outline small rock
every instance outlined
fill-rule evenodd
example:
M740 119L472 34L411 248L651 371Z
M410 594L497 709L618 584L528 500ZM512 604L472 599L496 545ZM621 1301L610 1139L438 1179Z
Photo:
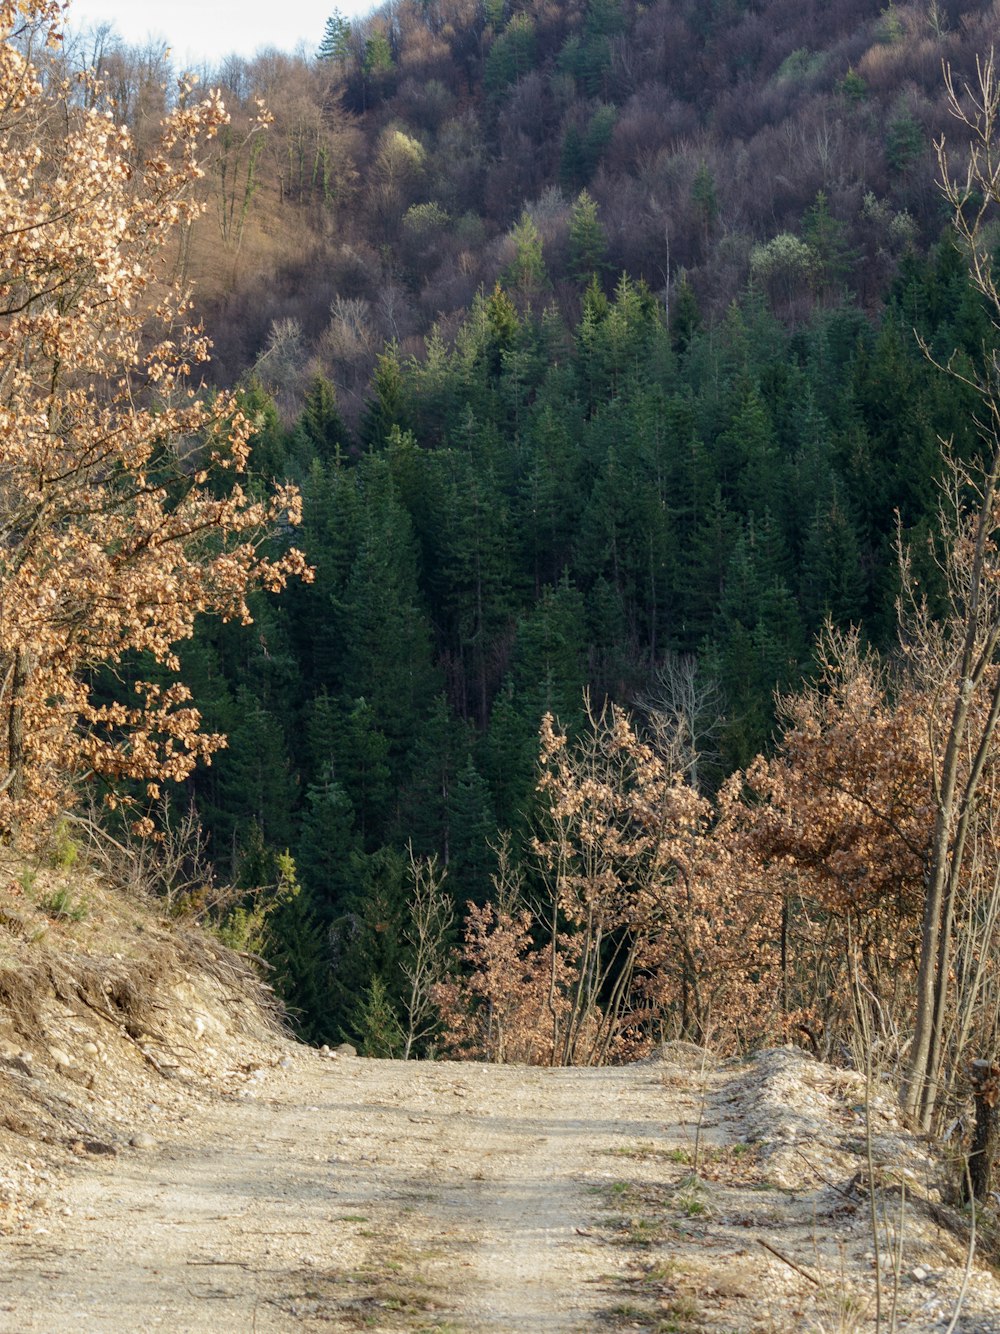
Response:
M89 1041L82 1044L82 1050L87 1056L95 1057L100 1054L100 1049L96 1043Z
M150 1135L147 1132L141 1131L131 1137L128 1144L135 1149L144 1150L152 1150L158 1147L157 1141Z
M66 1052L57 1046L50 1046L48 1050L53 1062L58 1066L63 1067L67 1067L73 1064L72 1060Z
M34 1077L34 1071L31 1064L32 1057L30 1053L20 1053L4 1058L4 1063L10 1068L30 1077Z
M114 1145L98 1140L91 1140L82 1141L82 1149L91 1154L100 1155L115 1156L118 1152Z
M926 1281L928 1277L928 1272L923 1266L916 1266L911 1272L911 1276L914 1281L922 1283Z
M355 1047L351 1044L347 1042L343 1042L337 1046L334 1050L337 1055L343 1057L356 1057L358 1053Z
M93 1072L71 1067L60 1067L67 1078L69 1078L80 1085L89 1090L93 1089L96 1081Z

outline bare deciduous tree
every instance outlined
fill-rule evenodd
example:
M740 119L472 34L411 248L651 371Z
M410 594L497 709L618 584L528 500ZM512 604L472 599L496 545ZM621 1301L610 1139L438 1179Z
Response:
M997 722L1000 717L1000 676L996 661L1000 632L1000 555L996 546L1000 519L1000 354L984 347L978 368L971 370L954 359L944 368L977 392L979 405L977 422L986 461L978 472L953 464L951 506L945 537L949 612L936 627L912 600L909 610L920 649L945 709L933 713L931 753L940 757L933 770L934 830L925 886L914 1037L903 1098L904 1111L924 1130L932 1126L945 1084L945 1026L953 989L952 971L955 928L963 877L967 875L982 781L992 762ZM977 63L977 88L957 88L948 70L946 84L951 112L970 139L965 176L954 180L944 138L938 144L941 190L952 210L956 235L967 262L973 286L984 300L994 326L1000 329L1000 292L993 272L992 211L1000 199L1000 89L993 55Z
M454 921L454 905L444 886L446 870L439 867L437 855L422 859L415 856L411 844L408 850L412 891L409 903L409 922L403 933L412 953L402 967L408 983L404 998L406 1018L403 1059L409 1059L415 1044L431 1036L439 1023L433 989L442 982L446 973L448 940Z

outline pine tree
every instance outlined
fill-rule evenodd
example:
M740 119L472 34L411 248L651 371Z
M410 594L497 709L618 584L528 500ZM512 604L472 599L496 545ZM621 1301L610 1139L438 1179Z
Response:
M607 251L607 236L598 216L597 205L587 191L583 189L577 197L570 215L569 242L571 271L578 281L588 281L602 272L605 266L605 258Z
M256 822L266 845L283 848L291 845L293 834L293 814L295 803L295 783L284 732L278 719L245 684L237 690L235 705L236 721L230 733L228 746L216 759L219 805L214 831L217 846L223 855L239 840L239 831L252 821Z
M371 394L361 432L365 445L374 450L384 447L390 439L393 427L405 430L407 425L405 407L404 376L397 345L390 342L379 356L372 379Z
M480 905L486 902L491 892L491 876L496 870L496 858L489 844L496 841L497 821L487 785L470 755L455 782L449 805L449 815L451 830L451 849L447 866L449 887L457 902L473 901Z
M550 287L549 277L543 256L541 236L535 223L528 212L524 211L511 233L516 256L504 274L504 284L521 299L522 304L528 305L539 300Z
M347 432L337 408L336 391L331 382L323 376L318 376L313 379L308 391L299 424L303 433L312 449L314 456L324 461L337 458L338 452L348 443Z
M587 635L585 599L566 573L556 586L546 588L536 606L518 621L516 643L512 661L512 674L522 708L536 726L543 713L549 711L557 715L565 727L570 725L580 716L582 692L586 679Z
M385 459L366 459L360 477L364 510L358 546L343 594L344 662L340 688L353 698L365 697L395 756L404 754L412 742L418 720L438 691L438 678L432 662L430 627L423 607L416 576L416 545L410 518L399 502Z
M408 759L409 778L401 797L400 823L417 856L425 857L437 854L447 867L451 854L451 833L450 812L454 788L468 744L467 730L452 715L444 693L437 696L427 716L421 723Z
M362 1001L356 1008L351 1020L352 1028L359 1038L361 1055L373 1058L391 1059L399 1056L404 1046L404 1031L396 1008L381 977L376 973L371 978L365 990Z
M341 64L345 64L349 54L349 43L351 32L350 22L339 10L335 10L326 21L323 37L317 52L317 60Z
M512 680L507 677L495 700L489 725L482 746L481 770L488 783L499 829L518 831L525 828L534 798L534 768L537 751L537 732L539 719L534 707L526 707L517 694Z
M844 297L856 259L847 242L845 225L830 214L828 197L820 190L812 207L806 212L803 228L803 236L814 257L813 273L818 296L822 299Z
M670 304L669 326L674 348L679 355L685 353L701 323L700 309L686 272L682 272L681 278Z
M359 860L362 850L361 835L356 824L354 809L343 784L332 777L335 768L331 765L323 777L307 789L301 832L297 845L297 862L301 876L322 919L328 923L357 892L359 881Z
M588 179L587 160L583 132L575 122L571 122L565 132L560 152L559 173L559 180L564 189L568 191L580 189Z
M306 1041L321 1042L335 1035L329 1027L330 996L329 983L329 954L324 931L309 893L299 882L295 863L287 852L277 858L280 881L277 906L269 919L269 945L265 955L274 970L273 985L284 1003L297 1034Z
M402 969L409 890L407 857L390 847L383 847L361 861L358 891L343 907L330 926L331 980L335 1018L354 1039L364 1038L363 1020L364 1002L359 1007L359 998L370 996L373 979L378 978L390 1011L394 1013L400 1004L406 980Z
M518 13L512 17L504 31L494 39L486 58L483 73L483 85L490 99L495 103L500 101L507 88L525 76L534 67L536 59L536 38L534 22L526 13Z

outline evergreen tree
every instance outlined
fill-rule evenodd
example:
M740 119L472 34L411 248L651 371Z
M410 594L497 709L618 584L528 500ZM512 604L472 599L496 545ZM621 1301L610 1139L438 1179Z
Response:
M408 899L407 861L404 854L388 846L361 860L358 890L335 918L330 927L331 987L334 1016L347 1035L356 1041L364 1041L367 1035L364 1004L359 1005L359 998L370 996L373 978L377 977L391 1012L397 1014L406 980L401 966L405 948L404 933Z
M337 407L336 392L333 385L324 376L316 376L310 385L299 424L314 456L324 461L337 458L338 454L348 443L347 433Z
M455 782L449 805L451 836L450 856L447 864L449 888L459 904L470 900L482 905L491 896L491 876L496 870L496 858L490 845L497 839L497 819L486 783L470 755Z
M323 922L328 923L357 892L359 881L359 858L362 851L362 838L356 824L354 809L343 784L334 779L332 766L322 778L308 787L300 837L297 846L297 861L303 882L309 891L311 900Z
M286 433L282 426L274 400L256 376L251 376L247 385L240 395L240 409L253 424L254 431L250 441L251 449L250 469L253 476L267 483L277 480L285 480L289 475L289 449Z
M557 715L564 726L571 726L580 715L582 689L586 682L587 633L584 597L566 574L556 586L546 588L536 606L518 621L516 643L512 661L513 677L522 708L536 730L543 714L548 710Z
M273 985L286 1007L297 1035L304 1040L318 1043L335 1036L329 1025L331 1003L328 953L325 934L308 892L299 883L295 863L287 852L277 858L279 881L278 904L269 921L269 946L266 956L273 969Z
M574 121L569 124L564 134L560 152L559 171L559 181L566 191L580 190L589 178L587 156L583 133L579 125Z
M408 779L401 798L400 824L417 857L438 854L445 866L449 863L451 851L450 811L454 785L468 747L466 728L452 716L445 694L441 693L436 698L426 717L421 723L408 759Z
M327 759L325 771L343 787L353 810L364 849L370 850L377 846L394 822L391 742L379 725L377 709L362 696L354 700L343 699L336 721L331 753Z
M397 1008L390 997L386 985L378 974L373 974L365 989L362 1000L351 1015L351 1026L359 1041L361 1056L386 1059L396 1058L401 1054L404 1044L404 1032Z
M856 258L848 247L845 225L831 215L827 195L821 190L804 218L803 236L813 255L813 271L817 294L821 300L845 297Z
M397 345L391 342L379 356L372 381L372 391L362 428L362 437L365 444L373 450L383 447L388 443L394 426L404 431L407 425L405 411L404 378Z
M813 634L817 633L827 615L837 624L844 626L860 624L868 606L868 585L856 533L834 492L825 506L819 506L806 533L801 564L800 600L805 620Z
M587 191L583 189L578 196L571 211L569 237L571 271L578 281L589 281L592 276L600 274L604 268L607 249L607 236L598 216L597 205Z
M349 52L349 41L351 33L350 23L339 10L335 11L327 18L322 39L317 52L317 60L341 64L346 62Z
M218 806L213 823L213 850L223 857L241 841L241 830L255 822L265 843L274 849L291 846L294 831L295 781L284 732L276 716L245 685L236 690L235 719L229 733L228 746L216 756Z
M518 13L512 17L504 31L494 39L487 56L483 72L483 85L488 96L495 102L499 101L507 88L525 76L534 67L536 59L536 36L534 22L526 13Z
M682 272L681 279L671 300L669 322L670 333L674 348L679 355L684 354L701 323L700 311L697 300L686 273Z
M364 508L357 552L344 590L344 657L342 687L350 697L367 699L380 728L386 734L394 756L403 755L411 743L418 720L437 692L437 675L432 664L430 628L421 603L416 577L416 546L409 516L400 504L384 459L369 459L361 474Z
M497 683L492 677L499 643L509 630L514 592L520 576L512 560L510 521L506 503L490 469L469 456L452 455L452 469L444 513L440 576L440 604L448 629L448 636L459 656L461 672L452 689L459 714L484 722L488 714L490 696Z
M525 211L511 233L515 252L514 259L504 274L504 283L521 301L522 305L530 305L540 299L550 286L549 279L543 256L541 236L530 214Z
M488 783L499 829L519 831L525 829L534 798L534 767L538 746L538 725L541 717L534 712L536 705L527 705L518 698L512 679L508 678L497 695L487 731L483 741L481 769Z

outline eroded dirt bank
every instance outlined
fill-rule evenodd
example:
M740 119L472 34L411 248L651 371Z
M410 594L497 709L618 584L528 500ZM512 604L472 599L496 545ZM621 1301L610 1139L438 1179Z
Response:
M578 1070L332 1059L278 1041L234 1074L223 1091L187 1091L169 1080L170 1104L143 1108L156 1145L71 1157L50 1165L33 1207L0 1242L0 1331L281 1331L294 1330L584 1331L602 1329L828 1331L875 1328L874 1264L860 1080L789 1049L770 1053L745 1066L712 1067L687 1048L669 1049L661 1060L625 1068ZM942 1222L934 1167L895 1126L888 1106L875 1119L876 1196L889 1221L882 1236L884 1328L894 1295L899 1329L946 1329L962 1279L962 1248ZM975 1271L957 1327L969 1334L1000 1329L1000 1289L989 1272ZM902 1227L902 1254L889 1244Z

